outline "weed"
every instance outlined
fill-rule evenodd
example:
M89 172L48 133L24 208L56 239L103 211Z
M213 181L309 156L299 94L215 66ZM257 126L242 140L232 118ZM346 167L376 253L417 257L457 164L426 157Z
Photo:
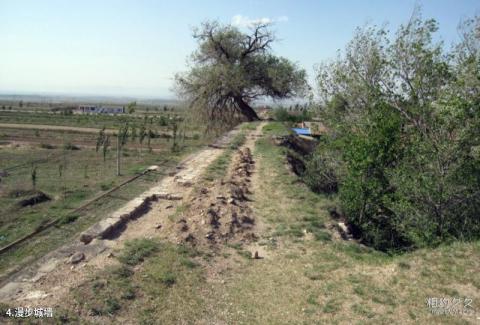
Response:
M326 313L334 313L340 310L341 306L341 304L334 299L329 299L325 304L322 310Z
M144 258L150 255L158 250L158 245L155 241L147 239L135 239L125 243L125 246L121 255L117 258L123 263L132 266L134 266L142 262L143 262Z

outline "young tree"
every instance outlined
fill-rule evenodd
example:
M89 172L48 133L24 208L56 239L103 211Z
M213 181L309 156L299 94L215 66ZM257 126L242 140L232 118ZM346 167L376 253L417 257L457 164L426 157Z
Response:
M32 186L33 190L36 190L37 178L37 166L33 165L32 167L31 176Z
M128 114L133 114L135 112L137 105L136 101L132 102L131 102L127 104L127 110Z
M198 42L198 50L192 55L193 63L190 71L176 75L177 92L188 101L193 110L198 112L207 122L232 122L237 113L250 121L259 119L251 104L255 99L265 97L280 99L292 97L303 94L307 88L305 71L299 68L287 59L272 55L270 45L275 41L275 37L268 24L258 24L252 27L249 33L245 33L230 25L222 25L217 22L205 22L199 28L194 30L193 36Z
M103 142L103 148L102 152L103 154L103 162L105 163L108 150L108 149L110 145L110 136L106 136L105 140Z
M142 146L144 140L147 135L147 133L145 123L141 125L139 131L139 142Z
M151 140L155 135L151 128L149 128L147 134L147 143L148 151L151 152L152 152L151 144Z
M178 123L176 119L173 119L171 124L172 134L173 143L171 148L172 152L176 152L178 149L177 137L178 127Z
M105 132L105 125L99 132L98 137L97 135L96 146L96 152L98 152L98 151L103 144L105 140L106 137Z
M128 139L128 133L129 127L128 122L119 128L117 136L117 176L121 176L121 168L120 163L122 150Z

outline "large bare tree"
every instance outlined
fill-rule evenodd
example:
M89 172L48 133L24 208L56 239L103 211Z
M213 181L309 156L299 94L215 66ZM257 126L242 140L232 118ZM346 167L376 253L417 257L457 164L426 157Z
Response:
M198 49L192 54L190 70L176 75L176 85L177 93L188 101L190 106L204 118L209 121L229 122L239 115L250 121L259 119L251 105L254 100L268 97L276 99L289 98L303 94L307 87L305 71L287 59L273 55L270 47L275 38L268 24L256 24L250 28L249 33L245 33L231 25L222 25L217 22L206 22L194 31L193 37L198 41Z

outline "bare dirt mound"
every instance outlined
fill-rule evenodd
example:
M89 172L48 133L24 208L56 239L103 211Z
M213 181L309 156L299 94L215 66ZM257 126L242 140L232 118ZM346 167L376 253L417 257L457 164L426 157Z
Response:
M179 220L176 227L178 238L195 246L200 245L214 248L218 244L248 242L257 239L254 233L255 219L249 205L250 185L250 179L255 165L249 148L245 147L240 149L235 152L227 178L217 181L213 186L200 188L197 195L192 198L191 207L188 213Z

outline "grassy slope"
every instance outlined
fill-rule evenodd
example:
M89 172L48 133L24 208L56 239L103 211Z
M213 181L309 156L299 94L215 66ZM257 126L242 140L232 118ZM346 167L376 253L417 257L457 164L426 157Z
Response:
M265 247L265 259L251 260L234 253L221 252L194 252L167 243L157 243L159 249L150 251L143 262L131 274L127 272L128 281L119 280L119 270L108 270L100 276L108 285L97 284L98 279L94 279L74 295L79 306L86 302L97 304L103 321L126 320L145 323L166 323L191 322L250 324L372 323L377 324L400 323L431 323L460 324L477 321L472 317L448 316L434 316L429 313L425 301L426 297L472 297L474 306L479 312L480 294L480 243L460 243L431 250L421 250L400 256L389 256L352 243L332 240L323 225L328 219L327 209L334 199L312 193L286 169L282 149L274 145L269 136L286 132L280 124L270 124L263 128L268 137L257 141L255 153L261 183L255 193L254 206L257 220L263 225L259 244ZM211 270L221 263L228 263L229 267L212 278ZM132 290L136 298L130 299ZM146 248L139 248L140 255ZM130 259L123 259L124 264Z
M477 321L472 317L433 316L428 313L425 300L429 297L471 297L479 312L480 286L479 262L480 243L460 243L431 250L422 250L401 256L392 257L359 246L353 243L318 240L307 240L308 236L293 238L279 238L277 248L272 254L273 258L269 262L253 263L236 273L229 290L236 295L236 300L244 302L240 309L247 311L241 319L246 322L271 323L303 322L350 323L461 323ZM322 196L313 194L300 184L295 183L295 177L285 170L281 149L272 145L267 138L257 143L256 156L261 159L260 179L265 180L256 198L257 215L271 222L273 229L283 225L295 226L316 215L321 222L326 220L326 208L329 204L328 199ZM271 125L266 128L267 134L281 133L281 127Z

